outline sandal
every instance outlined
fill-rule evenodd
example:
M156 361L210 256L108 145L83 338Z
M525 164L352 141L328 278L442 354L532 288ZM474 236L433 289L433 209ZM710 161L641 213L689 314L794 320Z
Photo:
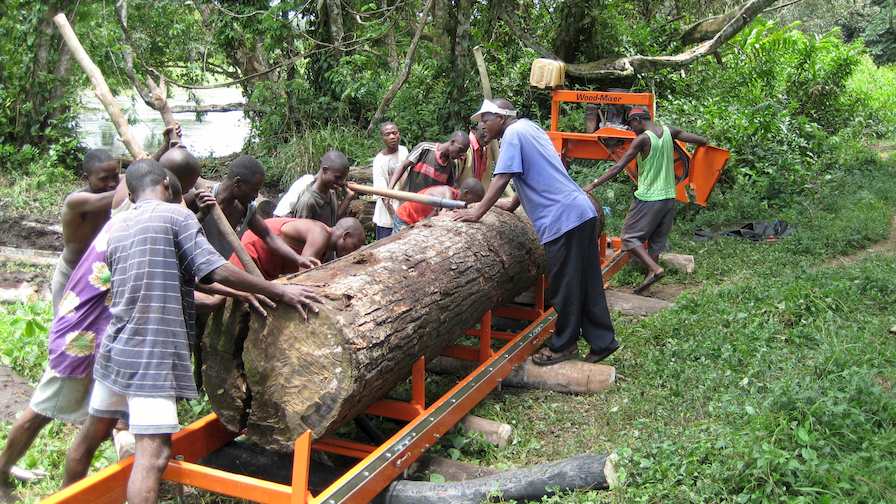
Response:
M578 356L577 347L574 345L567 350L558 352L555 352L546 346L543 347L531 357L534 364L541 366L548 366L572 359Z
M633 294L639 295L645 291L651 286L665 276L665 271L661 271L658 273L652 273L646 277L643 283L633 290Z
M594 364L602 361L611 355L620 348L620 344L618 342L614 342L614 344L607 348L600 351L595 351L591 349L583 361Z

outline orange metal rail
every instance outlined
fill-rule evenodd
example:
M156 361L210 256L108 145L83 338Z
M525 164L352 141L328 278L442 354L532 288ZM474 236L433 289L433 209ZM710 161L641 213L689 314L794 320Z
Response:
M163 476L165 480L195 487L219 494L263 503L308 504L365 503L375 497L484 398L518 365L540 347L554 326L556 315L553 309L545 309L546 280L541 276L535 286L535 301L532 309L516 305L496 307L483 315L478 328L467 331L468 335L479 339L476 346L452 345L444 353L480 363L478 367L428 407L425 395L425 361L421 356L411 369L411 397L410 401L380 400L369 407L367 413L408 422L403 428L381 445L377 446L331 437L312 440L310 430L296 439L291 486L200 465L198 461L236 438L237 434L227 430L213 413L191 424L172 436L172 457ZM46 498L45 503L63 503L118 504L124 502L127 482L133 463L132 456ZM359 459L358 463L316 497L309 490L310 455L313 449ZM618 239L608 240L602 236L599 249L604 276L608 279L628 260L628 254L622 251ZM491 330L493 315L531 322L524 330L516 334ZM493 341L505 342L499 349L493 349Z

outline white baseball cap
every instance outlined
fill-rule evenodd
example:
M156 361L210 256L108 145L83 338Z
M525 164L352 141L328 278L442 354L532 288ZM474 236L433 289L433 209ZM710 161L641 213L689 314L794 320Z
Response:
M516 117L517 112L514 110L503 109L490 100L484 100L480 110L470 117L472 120L478 122L483 113L490 113L512 117Z

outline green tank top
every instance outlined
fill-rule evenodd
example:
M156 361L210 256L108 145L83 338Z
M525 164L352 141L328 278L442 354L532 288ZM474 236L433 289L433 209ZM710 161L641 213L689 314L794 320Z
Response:
M651 131L646 131L651 143L650 153L643 160L639 153L637 160L638 170L637 189L634 196L643 201L655 201L676 198L676 192L673 152L673 142L669 128L663 125L663 135L660 139Z

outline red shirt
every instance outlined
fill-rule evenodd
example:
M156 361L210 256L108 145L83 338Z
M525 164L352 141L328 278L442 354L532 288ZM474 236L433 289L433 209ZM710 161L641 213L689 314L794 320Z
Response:
M414 224L433 215L436 211L435 207L416 202L408 202L401 204L397 211L397 215L401 220L407 224ZM418 194L429 194L437 190L441 190L446 187L451 190L451 199L458 199L459 195L459 191L449 186L432 186L416 192Z
M481 182L487 167L487 151L485 145L480 145L477 136L471 132L469 138L472 155L473 177L477 179Z
M290 261L286 261L282 256L270 250L266 243L257 235L249 229L243 235L241 242L246 251L256 264L266 280L273 280L284 274L298 272L298 267ZM282 227L287 223L299 220L295 218L272 218L264 221L271 233L282 238ZM235 252L228 261L240 269L244 269ZM300 256L303 251L290 245Z

